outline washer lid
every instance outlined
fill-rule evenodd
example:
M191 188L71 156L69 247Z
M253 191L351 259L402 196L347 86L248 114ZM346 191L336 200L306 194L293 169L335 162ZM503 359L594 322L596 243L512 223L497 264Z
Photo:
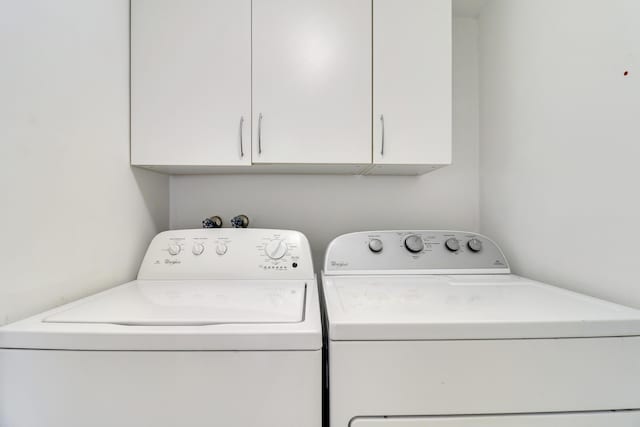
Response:
M219 351L321 350L322 346L322 328L315 280L205 280L171 281L133 281L14 323L0 327L0 348L70 350Z
M190 326L232 324L281 323L293 323L302 321L305 297L305 283L301 281L136 281L117 288L113 291L45 317L43 323L106 324L137 326Z
M472 339L551 338L614 336L627 336L640 335L640 311L513 275L460 275L455 276L340 276L323 278L329 325L330 340L406 340L429 339L439 340Z

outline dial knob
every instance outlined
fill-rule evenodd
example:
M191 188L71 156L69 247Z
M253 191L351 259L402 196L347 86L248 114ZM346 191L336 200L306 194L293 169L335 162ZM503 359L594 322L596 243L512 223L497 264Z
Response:
M180 253L182 249L180 245L173 243L169 245L168 250L169 254L174 256L179 254Z
M288 249L287 245L285 241L280 239L274 239L267 243L265 248L265 252L268 257L272 259L279 259L286 255Z
M413 253L417 253L421 252L424 248L424 243L421 236L415 235L410 235L405 239L404 244L407 250Z
M446 240L445 245L448 250L452 252L456 252L460 249L460 245L457 239L453 238L450 238Z
M383 243L380 239L374 238L375 239L370 239L369 244L369 248L372 252L377 253L381 252L383 249Z
M192 249L192 253L197 256L202 254L203 253L205 248L203 244L199 242L195 242L197 243L194 243Z
M216 253L219 255L223 255L227 253L228 247L225 242L218 242L216 246Z
M476 238L471 238L467 243L467 247L473 252L480 252L482 249L482 241Z

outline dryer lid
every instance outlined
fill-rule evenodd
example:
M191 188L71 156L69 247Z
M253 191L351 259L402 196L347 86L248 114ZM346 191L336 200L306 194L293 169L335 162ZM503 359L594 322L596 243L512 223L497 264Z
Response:
M192 281L135 281L80 304L72 305L69 309L57 312L43 319L47 323L96 324L109 324L135 326L192 326L230 324L293 323L302 321L305 301L305 282L301 281L241 280L213 281Z
M323 282L329 322L329 335L331 340L436 340L481 339L558 338L640 335L640 311L513 275L480 275L424 276L325 276Z

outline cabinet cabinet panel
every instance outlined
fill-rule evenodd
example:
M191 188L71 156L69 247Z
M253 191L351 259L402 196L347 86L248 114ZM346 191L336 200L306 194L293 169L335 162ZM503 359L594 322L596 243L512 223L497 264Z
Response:
M344 164L369 164L371 160L371 0L253 0L253 163Z
M375 165L441 165L451 163L452 123L452 19L451 0L373 0L373 159ZM384 167L379 170L384 174Z
M131 54L132 164L145 165L251 165L251 0L131 0Z

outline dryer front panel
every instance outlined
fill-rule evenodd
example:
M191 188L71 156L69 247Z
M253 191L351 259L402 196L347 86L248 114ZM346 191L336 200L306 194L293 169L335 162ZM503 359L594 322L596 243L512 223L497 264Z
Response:
M463 415L488 416L503 414L512 417L522 414L597 413L606 409L615 410L604 414L614 414L640 409L640 363L636 355L640 353L640 337L614 337L606 338L491 340L375 341L329 341L331 427L504 427L502 423L474 424L478 419L455 418ZM508 427L577 426L570 417L566 424L552 422L537 424L534 418L528 425L522 417L523 422L511 423ZM354 424L362 417L373 417L372 421L386 416L397 424ZM401 424L414 416L423 423ZM593 424L599 427L619 426L607 420L606 424ZM452 418L450 424L443 423L447 416ZM418 418L438 415L442 418ZM640 426L636 418L633 427Z
M357 418L350 423L351 427L515 427L637 427L640 423L640 411L626 411L624 412L598 412L563 414L539 414L517 415L442 417L376 418Z

